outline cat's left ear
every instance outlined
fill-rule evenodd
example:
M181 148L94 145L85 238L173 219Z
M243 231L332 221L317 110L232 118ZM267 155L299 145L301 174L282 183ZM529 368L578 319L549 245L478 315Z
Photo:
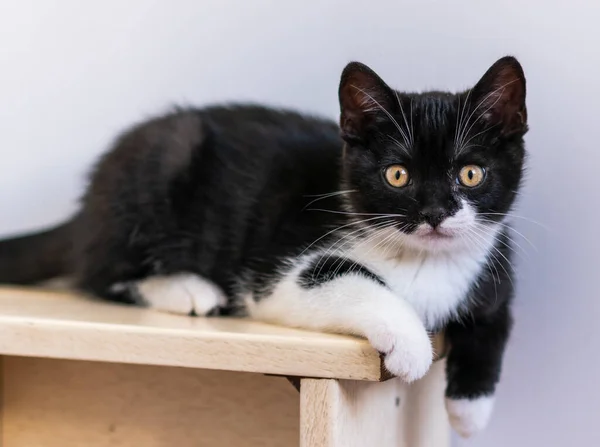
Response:
M527 113L525 101L526 97L526 82L523 70L517 59L511 56L507 56L500 59L490 67L481 79L472 90L471 94L473 99L472 103L475 108L474 115L481 115L480 120L487 122L487 124L498 128L501 133L506 136L518 133L524 134L527 130Z
M395 105L395 98L393 90L372 70L364 64L357 62L350 62L342 72L339 89L340 115L340 125L342 132L342 137L347 141L364 139L370 124L380 118L389 119L389 115Z

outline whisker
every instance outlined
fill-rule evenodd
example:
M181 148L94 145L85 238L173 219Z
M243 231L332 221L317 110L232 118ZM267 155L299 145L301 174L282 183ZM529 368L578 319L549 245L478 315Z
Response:
M497 303L498 296L497 285L501 283L499 272L497 268L494 263L490 261L490 260L486 255L485 261L488 269L493 280L495 292L495 300ZM483 248L482 242L476 240L471 237L469 241L475 243L478 247ZM474 234L469 230L468 234ZM494 277L494 270L496 275ZM463 237L461 234L461 238Z
M407 130L410 134L410 130L407 118L403 109L402 103L396 90L394 90L395 95L403 117ZM413 135L409 135L409 139L408 142L409 146L413 146L412 136Z
M396 139L390 135L386 134L384 134L385 137L389 139L393 142L401 149L405 152L408 153L408 148Z
M399 124L391 114L391 113L384 108L381 104L368 93L362 89L353 85L351 86L358 90L365 95L372 101L387 115L390 120L396 127L403 137L408 146L408 139L405 133Z
M495 94L499 91L505 88L512 83L517 81L519 79L514 79L500 86L496 89L484 97L478 104L471 113L466 120L457 143L458 146L461 146L465 136L466 136L472 127L472 124L467 131L467 127L470 121L473 116L477 111L491 96ZM477 118L473 123L474 124L486 113L491 109L501 97L500 94L495 103Z
M539 222L527 217L518 215L511 213L479 213L479 215L486 216L501 216L515 218L524 220L537 225L547 231L551 231L549 227Z
M488 254L494 258L494 259L500 266L503 270L511 284L514 288L514 284L512 280L511 276L508 271L504 265L493 252L489 251L488 250ZM514 271L512 264L506 257L502 252L492 245L491 248L497 252L507 263L510 268ZM469 231L475 236L479 238L485 248L485 240L483 236L475 232L473 228L470 228Z
M469 143L479 136L487 132L498 125L497 123L487 127L481 131L474 135L469 138L466 142L462 143L461 144L455 156L455 158L459 156L461 153L470 148L477 147L486 147L482 145L472 144L470 145Z
M344 191L339 191L318 196L303 196L306 197L318 197L306 204L302 210L302 211L309 207L311 205L318 201L337 196L352 193L358 191L356 190L348 190Z
M504 91L504 88L493 104L489 107L483 112L474 120L472 122L468 129L464 132L460 141L460 148L464 147L464 138L469 135L469 133L475 124L490 110L494 107L501 98ZM484 129L484 131L488 131L491 127ZM457 152L461 153L463 149L461 149ZM485 101L485 99L481 101Z
M383 243L384 245L392 236L392 238L398 235L392 233L387 236L376 244L367 250L362 256L365 257L370 253L377 247ZM357 247L363 244L375 239L386 230L394 226L392 225L379 229L376 235L374 234L373 236L358 244ZM358 266L358 261L354 260L350 268L351 272L354 267ZM342 264L339 260L340 266L335 270L336 275L338 271Z
M336 191L328 193L320 194L311 194L303 195L303 197L308 197L306 198L315 197L325 197L352 192L356 192L358 190L345 190L341 191Z
M376 216L397 217L405 217L405 215L401 214L393 214L371 213L359 213L339 211L337 210L317 209L312 208L307 210L308 211L316 211L327 212L337 214L349 215L354 216Z
M475 222L476 225L484 228L488 228L483 224L485 223L496 224L500 224L508 230L503 233L506 238L512 243L522 250L523 253L527 254L527 250L526 250L516 241L511 236L508 232L513 232L517 234L522 237L525 241L529 243L533 249L537 251L537 248L521 233L514 229L510 226L506 224L495 222L491 220L484 220L484 223L479 222Z
M326 233L318 238L306 247L299 255L300 256L302 255L316 243L331 234L344 228L355 225L359 225L363 223L379 219L387 218L387 216L377 216L370 218L357 221L353 221L349 223L335 228Z
M519 246L521 249L521 251L518 251L512 246L500 238L500 235L494 234L488 230L489 229L485 227L480 224L473 228L473 230L479 231L482 236L492 237L494 241L501 244L512 252L526 260L527 258L527 253Z
M315 270L317 265L321 265L316 275L318 276L322 270L323 267L327 262L330 258L338 253L342 252L342 248L351 241L347 240L341 245L332 250L334 246L338 244L342 241L348 238L353 232L346 235L337 241L333 244L321 255L319 259L315 265ZM379 232L384 231L389 226L395 225L395 222L391 222L387 222L379 223L374 226L370 227L370 229L376 228L375 234L379 234ZM373 236L369 235L366 240L370 240ZM368 228L363 228L360 230L368 231ZM359 245L365 242L364 241L360 241ZM361 236L357 236L352 239L353 240ZM313 278L314 276L314 270L313 272Z
M472 92L472 89L468 91L467 95L463 104L462 110L460 110L460 115L458 120L457 131L455 135L454 144L455 147L459 146L458 145L458 138L463 129L463 121L466 111L466 106L469 100L470 96ZM460 107L460 101L459 103L459 109Z
M340 238L333 242L324 252L321 257L328 253L332 251L337 252L341 251L342 247L348 242L353 241L357 239L362 237L362 234L358 234L357 236L353 236L357 233L367 233L371 230L386 226L392 222L387 220L382 222L377 222L366 227L361 227L357 229L345 234ZM342 241L346 241L342 245L336 246L342 242ZM352 236L352 239L348 239L351 237Z
M391 227L395 226L395 221L390 224L386 225L379 229L366 239L358 243L353 249L355 249L360 246L369 242L377 237L382 233ZM334 277L338 273L342 265L342 261L341 259L337 261L339 265L334 272ZM352 270L359 265L358 261L354 260L350 267L350 271L354 271ZM374 247L371 247L367 252L362 255L365 256L372 251ZM388 239L390 235L389 234L384 240ZM394 237L394 233L390 234ZM378 245L382 242L380 241L377 245Z

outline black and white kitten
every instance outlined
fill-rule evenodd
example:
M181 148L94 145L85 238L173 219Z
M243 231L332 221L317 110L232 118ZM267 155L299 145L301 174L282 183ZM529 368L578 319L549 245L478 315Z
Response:
M245 312L254 318L291 326L363 336L385 356L386 369L410 382L425 375L433 359L428 332L443 330L450 347L447 363L447 407L453 427L465 437L483 428L488 421L511 323L509 306L513 294L510 241L505 217L520 186L524 159L523 135L527 132L524 73L516 58L506 57L497 61L471 90L456 94L442 92L404 93L394 91L368 67L354 61L343 70L339 91L341 125L292 112L247 105L180 110L141 124L124 133L96 166L79 212L70 222L46 231L0 242L0 281L25 284L60 275L72 275L80 288L105 298L187 315Z

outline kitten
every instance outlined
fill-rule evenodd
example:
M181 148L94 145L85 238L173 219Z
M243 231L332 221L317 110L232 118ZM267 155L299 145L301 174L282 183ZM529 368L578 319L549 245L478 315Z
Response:
M453 427L466 437L482 429L488 421L511 323L510 303L513 295L509 228L505 219L520 186L525 155L523 137L526 132L525 78L518 60L507 56L497 61L472 89L456 94L442 92L404 93L392 90L374 71L356 61L345 66L339 88L340 124L291 112L250 105L180 110L140 124L123 134L97 164L77 215L62 226L0 242L0 281L25 284L60 275L72 275L80 288L104 298L182 314L248 313L252 318L291 326L363 336L385 356L386 369L410 382L425 375L433 359L428 332L443 330L450 347L447 363L447 407Z

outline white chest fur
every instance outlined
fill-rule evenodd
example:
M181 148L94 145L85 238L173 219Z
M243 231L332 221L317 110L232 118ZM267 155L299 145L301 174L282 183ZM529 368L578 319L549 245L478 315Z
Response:
M444 254L425 254L420 257L407 255L407 259L392 260L380 263L377 268L387 285L400 297L409 302L421 317L427 328L436 327L446 322L448 318L455 314L461 304L466 298L470 288L480 273L485 259L476 259L471 256L463 256Z
M485 267L489 250L478 249L473 251L445 252L441 253L404 251L393 257L387 256L379 250L361 250L348 255L381 277L389 288L400 298L410 303L422 320L427 328L432 329L444 324L451 317L456 314L461 305L465 300L471 287Z

